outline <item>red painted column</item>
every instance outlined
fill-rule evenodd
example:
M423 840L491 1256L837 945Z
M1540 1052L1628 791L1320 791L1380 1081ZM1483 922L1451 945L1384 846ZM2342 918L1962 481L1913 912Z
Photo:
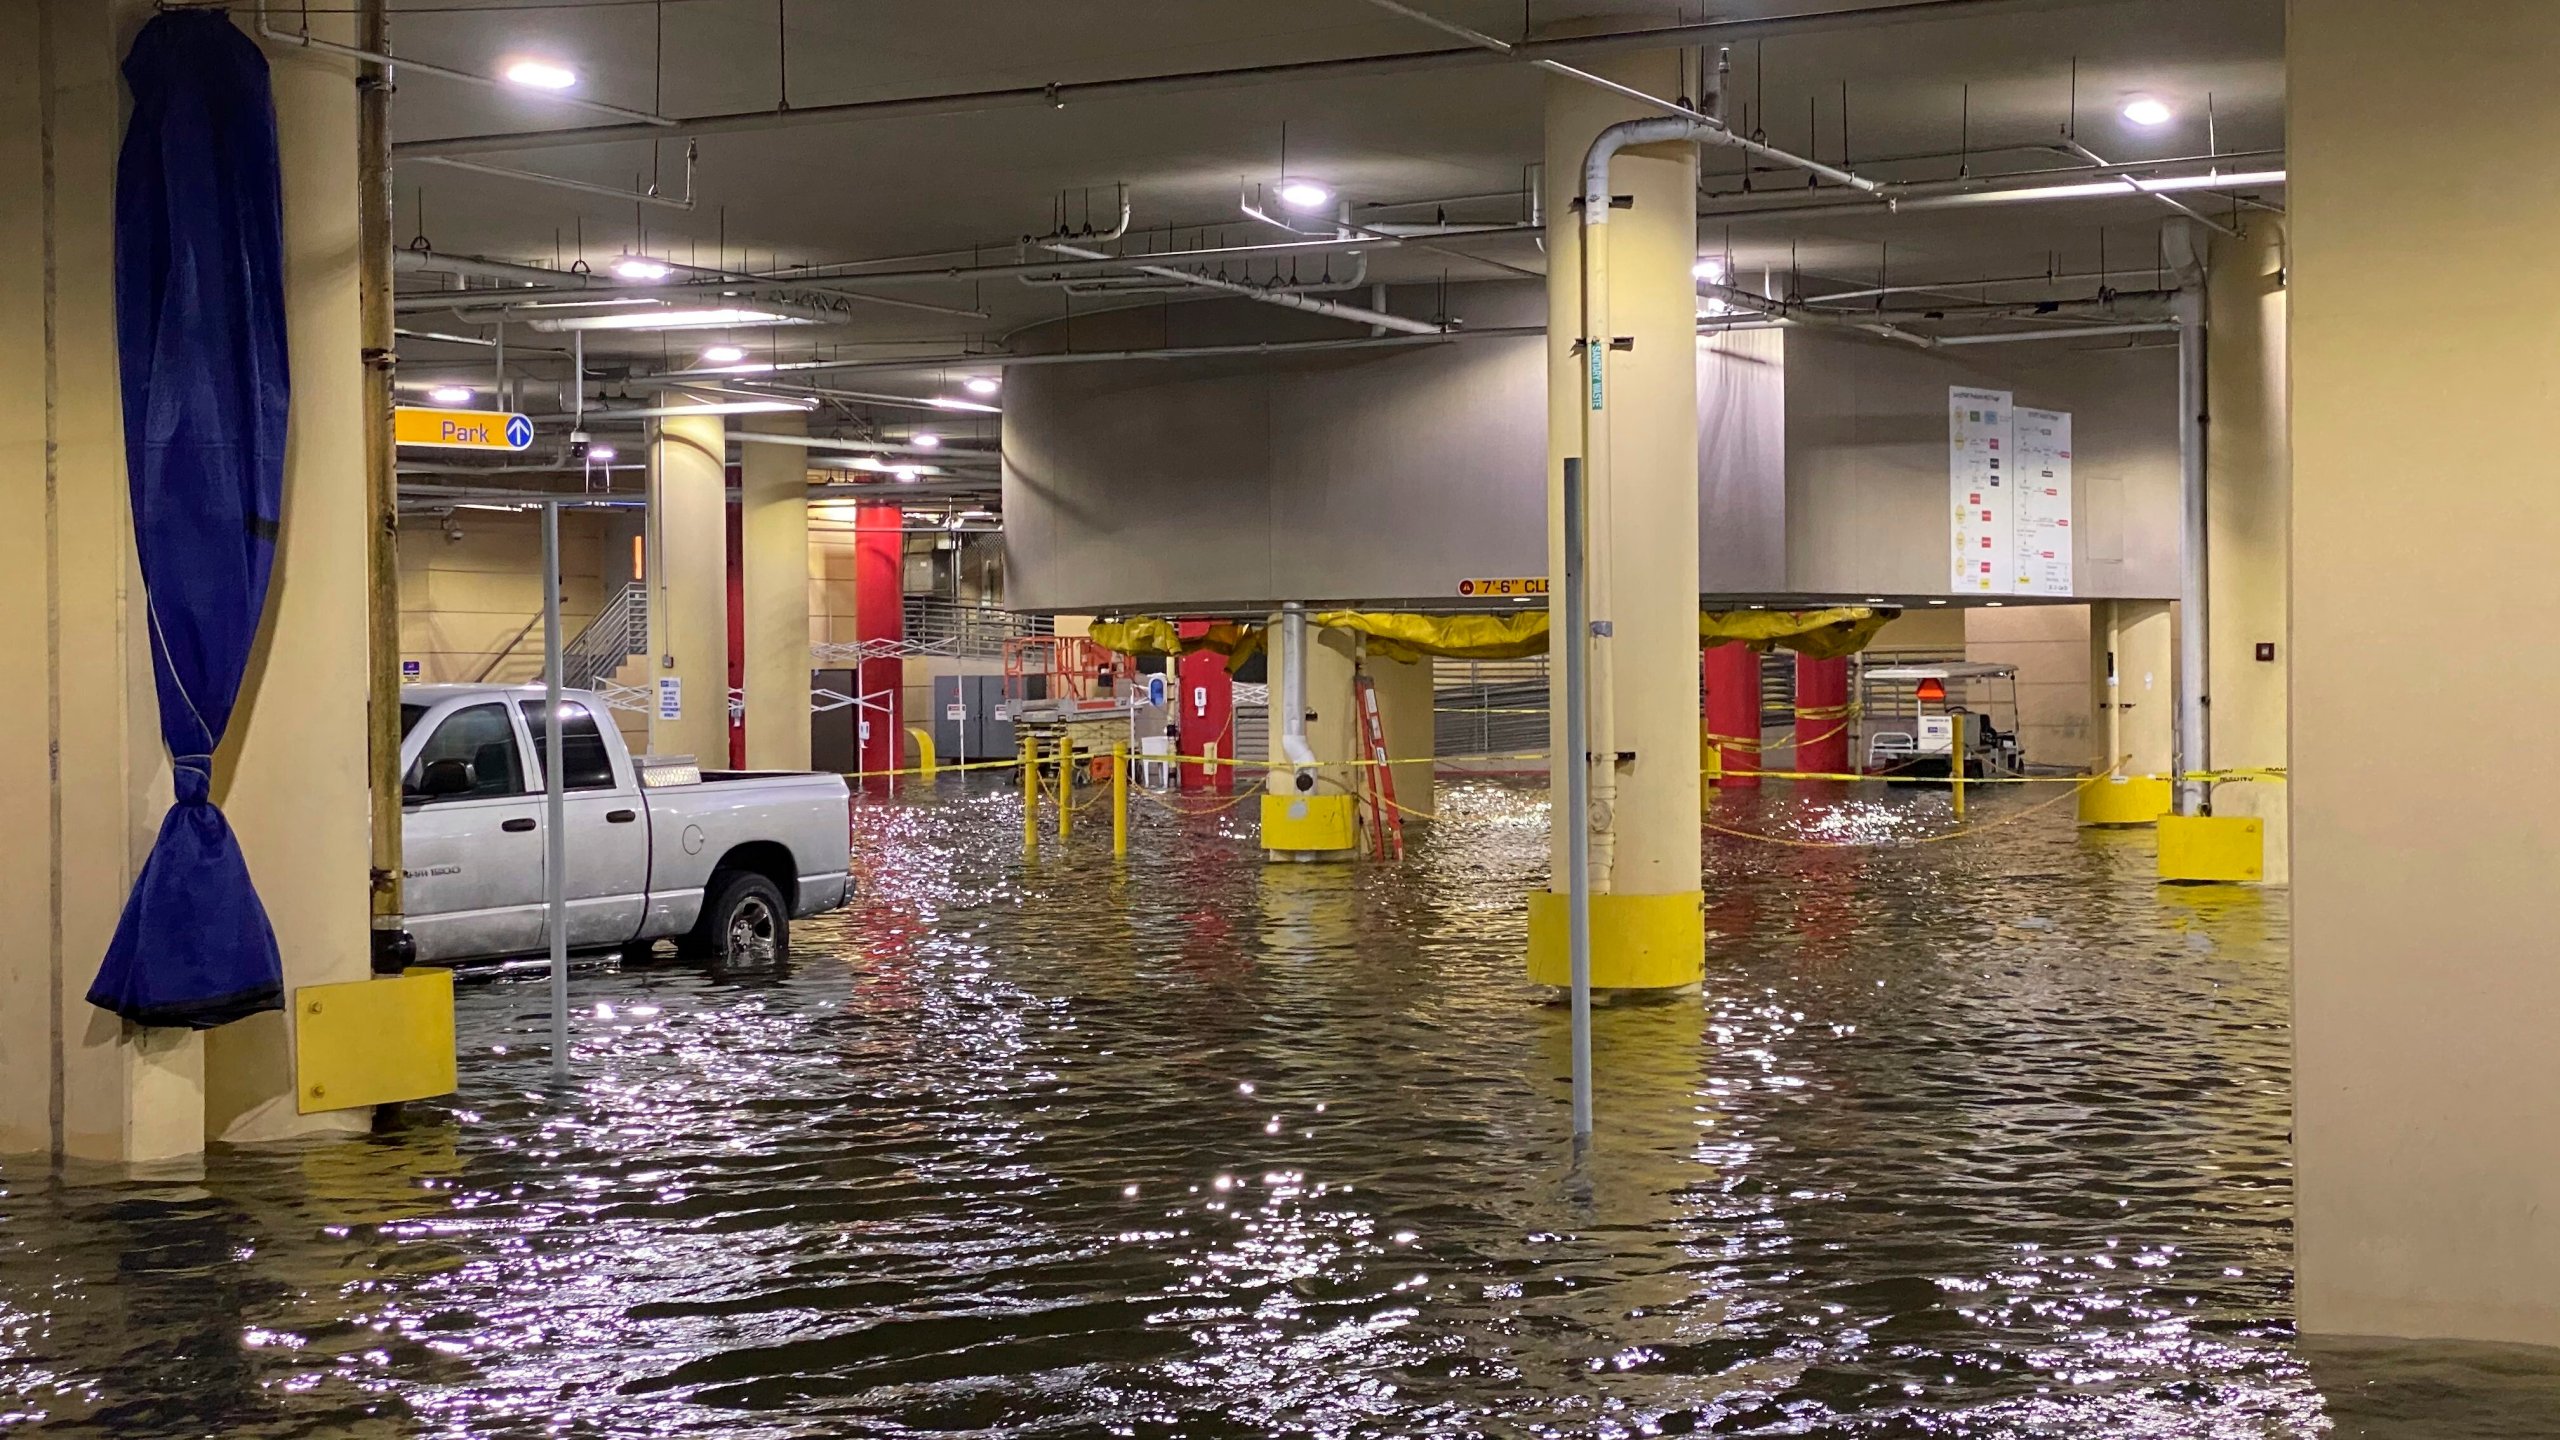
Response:
M892 641L903 639L903 512L898 506L864 504L856 508L855 567L855 633L859 642ZM902 765L904 660L893 656L860 661L856 687L866 702L859 713L859 751L863 771L891 771ZM895 782L883 779L870 782L874 790L890 789Z
M1756 788L1761 782L1759 776L1734 772L1761 769L1760 742L1761 687L1759 655L1743 644L1727 642L1706 650L1704 662L1708 731L1719 743L1723 773L1721 788Z
M1207 755L1212 744L1221 760L1234 759L1235 746L1231 679L1225 657L1203 649L1178 658L1175 672L1179 751L1186 755ZM1185 792L1233 793L1235 772L1232 766L1185 763L1178 767L1179 788ZM1179 634L1188 641L1205 634L1212 622L1204 620L1179 621Z
M1815 659L1798 654L1795 664L1796 747L1794 769L1811 772L1847 773L1850 765L1850 737L1848 713L1848 658Z

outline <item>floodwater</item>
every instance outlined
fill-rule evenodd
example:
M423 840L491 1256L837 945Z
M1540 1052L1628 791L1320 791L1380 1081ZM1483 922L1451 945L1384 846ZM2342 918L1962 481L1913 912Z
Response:
M1705 993L1597 1014L1599 1141L1583 1172L1569 1164L1565 1019L1521 980L1522 903L1546 863L1543 796L1493 783L1449 787L1402 868L1265 866L1242 816L1140 813L1132 862L1114 866L1100 810L1026 867L1012 794L948 781L936 802L858 808L856 906L803 928L786 975L720 980L670 963L589 969L576 979L576 1083L549 1086L539 979L465 985L461 1095L410 1110L399 1133L284 1150L218 1151L194 1177L108 1180L12 1161L0 1175L0 1430L163 1436L1471 1436L1713 1434L2009 1437L2527 1436L2560 1434L2560 1360L2479 1346L2299 1347L2289 1331L2286 922L2280 893L2159 890L2141 839L2077 832L2044 792L1975 800L1977 832L1946 843L1812 849L1713 834ZM1772 792L1719 804L1726 828L1824 841L1903 841L1947 828L1944 796Z

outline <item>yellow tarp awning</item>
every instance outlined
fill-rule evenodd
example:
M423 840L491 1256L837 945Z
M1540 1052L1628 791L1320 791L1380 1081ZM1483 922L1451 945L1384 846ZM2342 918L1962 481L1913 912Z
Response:
M1317 627L1368 636L1372 651L1384 658L1408 662L1426 656L1478 660L1527 658L1548 653L1549 614L1544 610L1443 615L1339 610L1314 613L1310 618ZM1738 642L1760 652L1783 647L1818 659L1839 658L1863 650L1898 611L1859 606L1804 610L1701 611L1698 630L1702 645ZM1172 621L1142 616L1095 621L1090 634L1095 643L1122 653L1167 656L1205 650L1228 656L1228 669L1237 670L1264 646L1263 626L1220 621L1199 638L1183 639Z

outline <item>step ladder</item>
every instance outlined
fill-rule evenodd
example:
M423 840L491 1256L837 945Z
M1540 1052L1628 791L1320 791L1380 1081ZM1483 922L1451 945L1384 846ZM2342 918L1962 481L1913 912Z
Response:
M1363 767L1358 798L1367 812L1371 854L1381 860L1401 860L1405 849L1401 811L1397 808L1393 775L1373 680L1364 672L1355 672L1354 687L1364 748L1369 764Z

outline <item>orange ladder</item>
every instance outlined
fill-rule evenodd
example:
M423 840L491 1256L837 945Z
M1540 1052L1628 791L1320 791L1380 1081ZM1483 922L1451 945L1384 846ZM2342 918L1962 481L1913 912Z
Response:
M1368 811L1372 853L1379 859L1401 860L1404 850L1402 814L1396 803L1394 780L1373 680L1364 672L1355 672L1354 683L1363 741L1369 765L1364 766L1359 798Z

